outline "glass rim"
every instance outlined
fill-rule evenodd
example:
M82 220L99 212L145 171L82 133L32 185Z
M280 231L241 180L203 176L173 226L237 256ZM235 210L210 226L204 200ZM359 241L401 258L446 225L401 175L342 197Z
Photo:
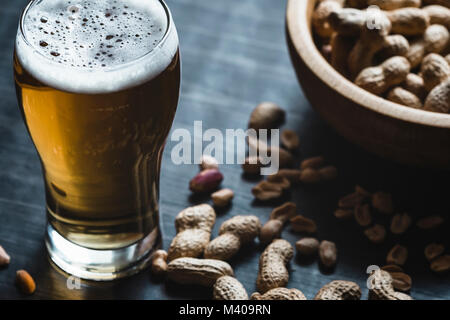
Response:
M166 29L164 35L153 48L144 54L130 61L113 66L108 67L91 69L84 67L79 67L68 65L63 65L65 68L73 69L81 71L82 70L86 72L96 72L101 71L105 72L125 68L128 66L133 65L144 59L151 54L160 50L161 50L161 44L164 44L170 33L173 27L172 24L172 16L170 11L167 5L164 0L154 0L159 2L163 8L166 15L167 23ZM19 32L22 39L27 46L35 50L33 52L43 58L50 63L59 66L63 66L55 61L50 59L43 54L37 50L36 46L29 42L25 34L24 29L25 18L30 8L34 5L39 2L45 1L47 0L31 0L23 10L20 17L19 24Z

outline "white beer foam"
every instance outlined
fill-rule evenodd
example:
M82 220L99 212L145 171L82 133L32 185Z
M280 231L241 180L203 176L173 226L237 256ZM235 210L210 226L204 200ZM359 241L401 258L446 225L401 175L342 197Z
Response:
M178 48L178 36L172 20L168 21L166 11L158 0L41 0L33 3L26 12L23 24L23 36L19 26L16 42L16 53L21 65L37 79L43 83L57 89L70 92L94 94L114 92L138 85L150 80L162 72L171 62Z

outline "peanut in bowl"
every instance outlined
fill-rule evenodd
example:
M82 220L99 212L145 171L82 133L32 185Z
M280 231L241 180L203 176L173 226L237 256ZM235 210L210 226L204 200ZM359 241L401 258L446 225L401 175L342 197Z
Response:
M450 114L427 111L420 108L413 108L387 100L387 94L398 85L392 86L380 96L372 93L358 86L353 81L336 70L324 57L318 48L312 25L312 17L319 0L289 0L287 5L286 24L287 41L292 62L303 90L310 103L328 123L340 134L350 141L373 153L385 158L398 162L411 165L444 169L450 169Z

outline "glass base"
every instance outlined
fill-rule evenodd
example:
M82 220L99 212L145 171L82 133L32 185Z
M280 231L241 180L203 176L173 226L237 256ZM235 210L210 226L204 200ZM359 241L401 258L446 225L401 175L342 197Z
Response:
M98 281L107 281L125 277L135 274L148 266L153 252L161 246L161 238L159 228L155 228L147 237L129 246L111 250L99 250L86 248L78 245L64 238L48 222L46 232L46 245L49 256L53 263L67 273L82 279Z

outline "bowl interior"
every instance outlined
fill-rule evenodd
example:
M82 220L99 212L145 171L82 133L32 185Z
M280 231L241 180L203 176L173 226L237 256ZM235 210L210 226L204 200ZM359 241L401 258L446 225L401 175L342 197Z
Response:
M332 89L361 106L390 117L422 125L446 128L450 128L450 114L445 114L426 111L412 108L391 102L383 98L370 93L360 88L336 71L326 60L319 51L313 40L311 26L311 19L316 3L320 0L288 0L286 20L287 28L291 39L297 53L312 72Z

